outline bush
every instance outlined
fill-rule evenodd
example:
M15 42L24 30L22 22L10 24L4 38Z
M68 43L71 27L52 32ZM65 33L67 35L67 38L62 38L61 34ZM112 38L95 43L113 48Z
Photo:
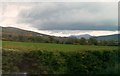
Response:
M114 72L118 69L116 66L116 65L120 64L120 53L117 53L119 52L114 50L112 51L90 51L80 52L72 51L68 52L56 51L53 52L49 51L34 50L29 52L22 52L18 51L8 50L3 49L3 69L3 73L18 73L25 72L35 74L112 74L110 73L115 74L119 72L120 72L120 69L118 72Z

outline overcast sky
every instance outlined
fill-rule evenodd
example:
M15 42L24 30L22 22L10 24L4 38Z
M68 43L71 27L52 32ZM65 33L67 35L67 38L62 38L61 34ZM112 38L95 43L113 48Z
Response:
M38 2L36 3L5 3L1 4L2 8L0 10L0 17L3 17L1 18L0 19L0 26L9 26L16 27L24 29L36 31L42 33L58 36L66 36L75 34L76 35L83 34L100 35L112 34L117 33L118 27L118 7L117 2L70 2L72 3L66 2Z

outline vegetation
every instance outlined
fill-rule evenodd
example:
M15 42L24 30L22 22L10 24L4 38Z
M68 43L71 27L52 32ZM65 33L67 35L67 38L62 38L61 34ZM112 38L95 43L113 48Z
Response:
M120 38L120 34L117 34L105 36L92 37L88 39L82 38L80 39L76 37L71 37L73 38L69 37L57 37L43 34L31 31L24 30L16 28L10 27L2 27L2 40L5 41L14 41L23 42L27 42L42 43L49 43L64 44L69 44L84 45L92 45L107 46L117 46L119 45L119 41L118 39Z
M58 37L46 35L30 31L23 30L15 28L3 28L2 31L2 45L0 45L0 46L4 47L2 49L2 70L3 74L19 73L23 73L25 72L29 74L93 74L119 74L120 72L120 52L118 47L120 43L119 42L117 35L106 36L98 37L92 37L88 39L83 38L79 39L75 37L71 38L72 37Z
M83 45L73 45L59 44L41 43L17 42L3 41L3 68L2 66L3 73L22 73L24 72L32 74L116 74L120 73L120 52L117 46L107 46Z
M66 44L62 44L48 43L38 43L24 42L19 42L7 41L3 41L2 44L3 46L1 47L8 49L13 49L23 51L39 50L43 50L56 51L63 51L64 52L69 51L67 52L72 51L84 51L88 50L93 51L101 51L108 50L109 51L114 50L118 50L118 47L116 46L102 46L88 45L78 45Z
M28 42L43 43L49 43L64 44L69 44L84 45L93 45L108 46L118 46L119 44L119 42L118 41L110 40L98 40L94 37L92 37L88 39L83 38L79 39L76 38L62 37L46 36L37 36L33 37L25 36L10 36L12 35L8 36L4 36L3 34L3 39L1 40L6 41L13 41L24 42Z

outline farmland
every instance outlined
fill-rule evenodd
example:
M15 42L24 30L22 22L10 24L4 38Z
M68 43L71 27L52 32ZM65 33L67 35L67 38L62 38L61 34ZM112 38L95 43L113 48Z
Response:
M65 52L70 51L86 51L90 50L91 51L96 51L94 50L98 51L102 51L107 50L109 51L114 50L118 50L118 47L116 46L101 46L87 45L76 45L66 44L62 44L48 43L38 43L24 42L17 42L7 41L3 41L2 46L3 44L3 48L14 49L23 51L38 50L42 50L57 51L61 51Z
M7 41L3 41L2 44L3 50L2 55L3 53L3 59L2 63L3 67L3 73L8 73L6 74L13 73L17 73L26 72L29 74L118 74L120 70L119 68L120 66L120 53L118 47L119 46L104 46L86 45L78 45L64 44L46 43L40 43L22 42L17 42Z

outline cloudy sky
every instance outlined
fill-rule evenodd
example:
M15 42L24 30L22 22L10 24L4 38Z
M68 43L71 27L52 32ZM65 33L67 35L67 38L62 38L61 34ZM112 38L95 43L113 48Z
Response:
M28 30L30 30L46 34L58 36L66 36L73 35L88 34L96 36L102 35L106 35L118 33L118 3L116 2L69 2L38 2L34 3L33 2L29 3L4 3L0 4L1 7L0 12L0 26L8 27L6 26L16 27Z

